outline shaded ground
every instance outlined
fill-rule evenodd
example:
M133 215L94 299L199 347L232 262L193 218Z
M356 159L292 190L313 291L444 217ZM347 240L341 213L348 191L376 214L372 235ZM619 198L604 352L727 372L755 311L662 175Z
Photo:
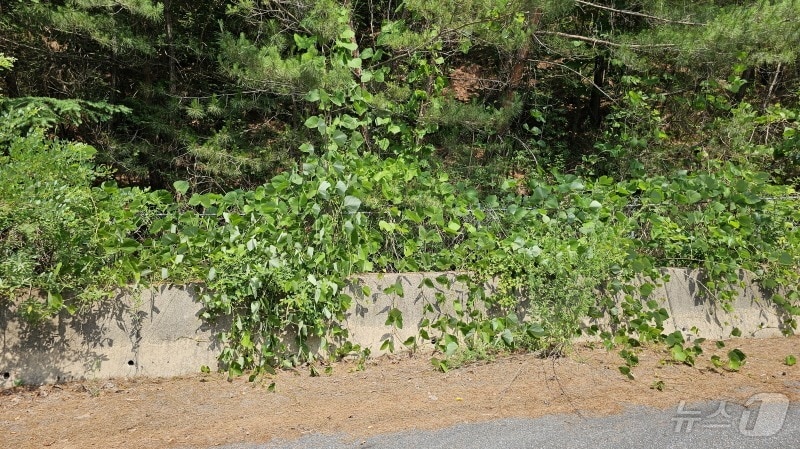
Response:
M656 348L642 351L634 380L628 380L616 370L622 361L616 353L580 345L569 356L559 359L542 359L529 355L506 355L490 363L467 366L444 374L433 370L426 355L387 357L368 363L365 371L357 371L355 364L336 363L331 374L310 378L308 370L284 373L250 384L246 377L228 382L222 374L203 374L171 379L98 380L35 388L18 388L0 392L0 433L3 447L28 448L124 447L129 448L208 446L241 442L266 442L275 438L290 439L309 434L331 434L343 432L355 439L382 433L412 429L432 429L463 422L484 421L508 417L534 417L563 413L594 417L619 412L629 405L644 405L662 408L674 407L680 401L724 400L741 404L757 392L785 393L793 402L800 402L800 366L786 366L783 359L790 354L800 356L800 337L729 341L723 350L708 344L696 367L666 363L667 353ZM715 353L724 358L728 350L739 347L747 354L747 363L739 373L712 369L708 358ZM659 381L663 382L663 392L652 388ZM277 385L273 393L267 387L272 381Z

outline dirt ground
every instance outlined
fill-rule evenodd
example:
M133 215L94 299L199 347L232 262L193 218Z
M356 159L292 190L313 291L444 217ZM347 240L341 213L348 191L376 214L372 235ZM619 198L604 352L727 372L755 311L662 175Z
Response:
M463 422L483 421L509 417L537 417L550 414L606 415L618 412L631 405L673 408L681 401L724 400L741 403L757 392L783 392L793 401L800 401L800 366L786 366L783 359L790 354L800 356L800 337L785 338L729 341L724 349L717 349L709 342L695 367L665 363L666 352L652 348L642 351L634 380L627 379L616 369L622 362L616 353L586 346L576 347L568 356L558 359L541 359L529 354L505 355L491 362L470 365L445 373L434 371L427 355L385 357L369 362L362 372L352 363L334 364L332 373L311 378L308 369L286 372L252 383L245 377L228 381L223 374L202 374L170 379L125 379L103 380L0 391L0 446L19 448L104 448L203 447L240 442L266 442L274 438L291 439L310 433L350 435L355 441L368 435L412 429L432 429ZM737 346L747 354L747 363L739 373L713 369L708 359L713 353L722 356ZM663 392L653 388L658 381L663 382ZM273 393L267 386L274 381L276 387Z

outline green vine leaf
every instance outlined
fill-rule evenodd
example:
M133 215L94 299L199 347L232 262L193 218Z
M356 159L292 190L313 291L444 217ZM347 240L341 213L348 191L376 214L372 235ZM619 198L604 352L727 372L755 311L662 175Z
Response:
M347 195L344 199L343 206L346 212L351 215L356 213L359 209L362 203L360 199L356 197Z
M188 182L186 181L174 181L173 186L178 193L182 195L186 193L188 190L190 186Z

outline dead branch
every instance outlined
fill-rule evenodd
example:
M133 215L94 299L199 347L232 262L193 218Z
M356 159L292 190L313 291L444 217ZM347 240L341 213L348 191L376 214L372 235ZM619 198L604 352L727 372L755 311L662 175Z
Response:
M615 47L625 47L634 49L641 48L668 48L675 47L675 44L627 44L614 42L580 35L576 35L554 31L536 31L535 34L553 35L557 36L586 42L594 44Z
M707 24L687 21L678 21L661 17L651 15L633 11L627 10L616 9L608 6L597 4L582 0L575 0L576 3L599 9L607 10L616 13L641 17L658 21L670 23L693 26L704 26Z

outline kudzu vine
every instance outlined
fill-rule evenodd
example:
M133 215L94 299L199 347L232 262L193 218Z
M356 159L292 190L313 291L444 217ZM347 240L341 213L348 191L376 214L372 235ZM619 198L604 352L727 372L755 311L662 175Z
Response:
M399 343L387 338L381 349L393 351L398 343L413 349L422 341L433 341L441 355L432 361L438 369L448 370L450 358L461 348L521 348L559 354L579 332L583 317L609 318L611 329L591 328L609 348L619 346L627 376L638 361L635 350L644 340L665 343L675 361L692 364L701 353L699 340L688 341L681 333L664 334L665 310L649 298L655 283L663 281L659 266L701 267L707 275L704 292L728 308L743 270L752 272L784 312L787 332L797 327L800 299L797 288L800 250L800 209L791 187L771 184L769 177L729 163L712 165L708 171L617 181L605 176L594 180L556 172L525 181L506 180L496 195L486 195L468 183L451 181L446 171L428 161L420 137L436 129L387 116L369 90L370 83L380 83L386 68L363 68L380 61L380 53L367 48L355 53L345 20L333 56L318 60L333 72L361 73L332 93L317 87L305 96L319 108L304 125L319 132L319 139L302 145L303 161L252 191L235 190L224 194L191 192L189 182L175 182L175 195L96 182L108 174L92 164L90 149L82 145L49 141L40 133L0 127L10 150L1 157L0 177L19 181L1 184L0 220L2 267L0 293L7 298L29 289L21 311L34 320L67 309L73 313L112 286L197 282L205 320L230 319L231 329L221 336L225 346L220 359L232 375L316 362L320 354L339 356L363 351L349 341L343 318L355 301L345 292L351 277L360 273L418 271L457 271L470 292L463 303L436 296L454 312L437 316L427 303L419 336ZM433 89L442 89L434 50L430 60L420 58L411 75L431 77ZM61 156L36 159L45 169L34 182L23 166L38 154ZM711 362L738 370L745 356L733 349L727 362L716 359ZM385 325L402 329L405 324L398 307L390 309ZM299 58L316 59L313 42L301 40ZM496 279L498 294L488 295L484 285ZM425 282L449 285L452 280L436 277ZM383 293L404 296L398 284ZM387 105L412 111L421 104ZM35 216L31 208L34 203L46 212ZM419 101L430 93L419 91L413 94Z

